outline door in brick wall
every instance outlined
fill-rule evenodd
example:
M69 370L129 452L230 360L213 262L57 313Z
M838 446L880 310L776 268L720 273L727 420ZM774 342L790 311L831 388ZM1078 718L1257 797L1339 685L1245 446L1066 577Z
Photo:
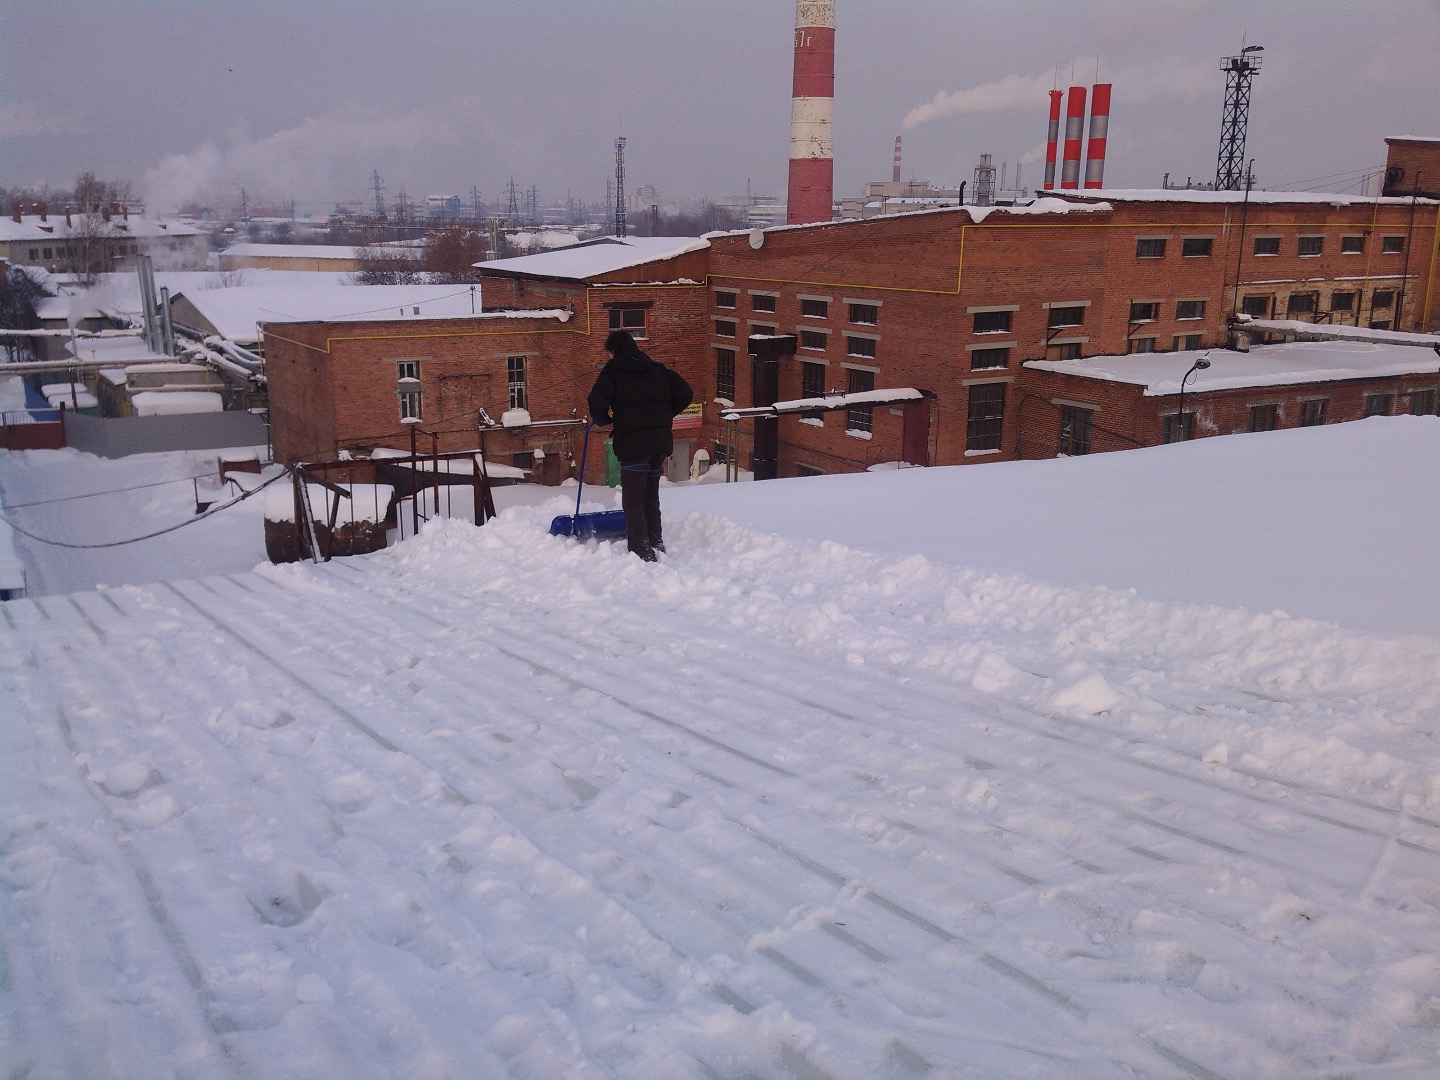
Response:
M929 403L926 399L907 401L903 407L901 456L903 461L915 465L926 466L930 464L928 449Z

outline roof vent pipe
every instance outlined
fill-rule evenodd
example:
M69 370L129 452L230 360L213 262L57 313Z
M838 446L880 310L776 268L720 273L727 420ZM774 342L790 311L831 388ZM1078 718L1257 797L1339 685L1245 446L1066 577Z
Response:
M1095 84L1092 89L1089 135L1086 156L1084 188L1103 188L1103 180L1112 84Z

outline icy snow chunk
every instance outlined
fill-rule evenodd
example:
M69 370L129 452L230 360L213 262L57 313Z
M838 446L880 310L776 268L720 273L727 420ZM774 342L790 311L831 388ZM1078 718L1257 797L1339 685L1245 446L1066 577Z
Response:
M1110 711L1123 700L1098 672L1091 673L1062 688L1052 695L1049 702L1050 707L1056 711L1078 716L1095 715Z
M144 791L164 783L163 778L148 762L133 760L108 767L104 770L90 773L91 779L109 795L127 798L134 798Z
M334 1000L334 993L330 986L319 976L312 972L301 977L296 983L295 994L297 1000L303 1003L324 1004L331 1004Z
M1228 763L1229 751L1227 744L1222 741L1216 743L1202 755L1201 762L1208 763L1224 764Z

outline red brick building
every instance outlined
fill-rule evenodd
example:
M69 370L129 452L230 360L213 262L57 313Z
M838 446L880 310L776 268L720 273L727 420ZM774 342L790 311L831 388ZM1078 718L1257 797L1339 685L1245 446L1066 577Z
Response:
M672 477L685 472L692 452L704 446L718 460L728 451L720 407L755 405L748 338L795 335L795 352L780 359L776 396L781 401L914 387L927 393L925 402L873 404L780 417L776 469L781 476L850 471L901 459L952 465L1060 452L1058 408L1098 407L1091 450L1162 442L1165 422L1154 392L1132 391L1125 379L1092 378L1086 370L1029 365L1087 358L1222 349L1242 330L1254 342L1285 329L1256 325L1274 319L1391 331L1440 329L1436 274L1439 201L1421 198L1374 198L1262 192L1084 191L1013 207L971 207L681 239L608 240L480 265L484 316L438 321L271 325L266 340L277 456L287 460L369 443L403 447L397 365L415 360L424 424L444 420L446 447L472 447L479 408L496 420L519 391L536 421L582 415L608 330L625 327L657 358L678 369L695 389L700 412L679 429ZM1409 371L1349 380L1322 393L1294 372L1277 407L1277 423L1290 427L1302 393L1328 397L1327 420L1347 419L1366 410L1365 395L1395 394L1390 409L1404 412L1424 385ZM1192 435L1248 429L1251 403L1243 386L1233 386L1235 400L1196 411ZM741 421L735 456L748 465L753 421ZM592 445L590 482L605 476L599 439ZM1186 389L1198 402L1221 389L1207 379Z
M936 210L908 215L711 236L709 292L713 375L708 389L719 402L752 405L747 334L796 334L797 353L780 366L780 399L895 387L914 387L933 393L928 464L950 464L1011 458L1019 452L1020 399L1029 392L1025 362L1225 346L1235 312L1377 327L1434 328L1440 320L1435 299L1436 201L1250 192L1100 192L1039 199L1030 206ZM880 407L781 419L778 474L849 471L903 458L904 410Z
M1433 415L1440 400L1440 359L1431 349L1410 345L1331 341L1272 345L1246 353L1225 350L1103 357L1062 361L1027 362L1023 390L1016 404L1018 415L1016 456L1024 458L1071 456L1221 435L1319 425L1396 414Z

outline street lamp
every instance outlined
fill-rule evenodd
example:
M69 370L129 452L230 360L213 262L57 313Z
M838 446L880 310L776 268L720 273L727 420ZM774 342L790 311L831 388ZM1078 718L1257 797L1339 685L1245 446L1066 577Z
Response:
M1184 407L1184 397L1186 382L1199 370L1208 369L1211 365L1207 354L1195 361L1182 378L1177 416L1177 437L1175 441L1185 441L1187 437Z

